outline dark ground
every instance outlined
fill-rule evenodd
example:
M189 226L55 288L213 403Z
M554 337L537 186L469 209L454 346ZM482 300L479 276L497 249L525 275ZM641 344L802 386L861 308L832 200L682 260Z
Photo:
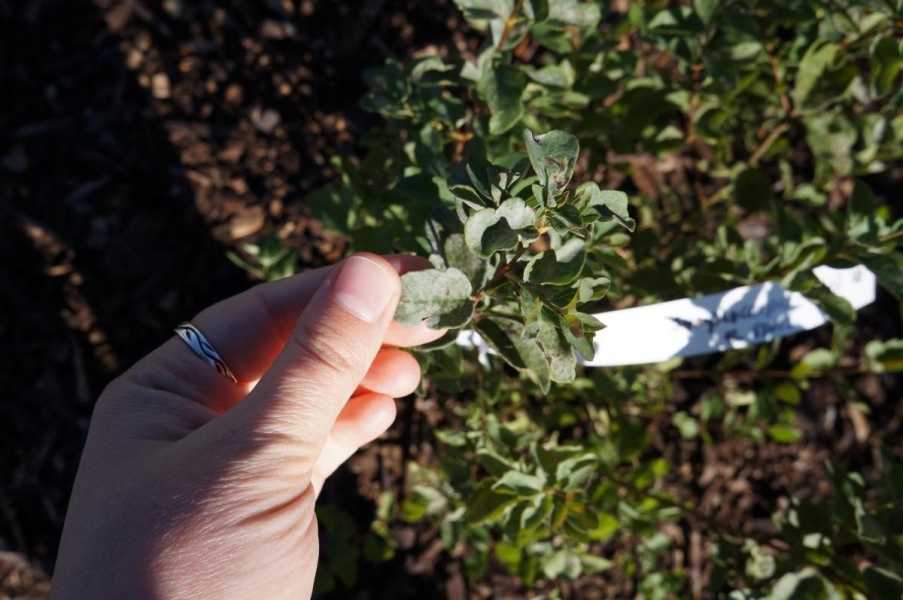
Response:
M213 302L254 283L225 257L226 250L275 231L298 251L303 267L322 265L341 257L341 243L325 233L303 205L304 194L334 177L329 157L357 153L356 139L375 121L356 107L364 88L360 70L431 44L444 47L466 43L451 0L201 0L191 3L180 0L0 0L0 391L0 597L45 598L65 509L94 400L109 380L171 335L171 327ZM886 441L902 459L900 383L892 377L864 376L854 381L873 412L865 424L827 383L817 382L804 401L800 424L809 435L803 443L787 446L724 441L707 448L679 440L671 427L655 439L674 472L670 485L702 506L722 506L720 518L747 532L770 514L779 496L824 497L828 489L822 466L825 457L836 454L868 473L876 444ZM434 531L398 526L392 531L402 548L397 559L365 575L368 585L355 598L522 598L526 594L512 578L497 574L478 584L465 584L458 561L440 550ZM363 453L328 486L323 496L368 520L377 491L396 488L412 445L429 443L420 433L431 418L409 401L389 438ZM862 311L857 342L900 335L899 309L883 294L879 304ZM704 530L693 524L672 534L686 550L671 559L687 569L696 587L705 575ZM589 581L563 589L568 598L632 596L630 581ZM676 409L691 409L708 382L688 378L677 383Z

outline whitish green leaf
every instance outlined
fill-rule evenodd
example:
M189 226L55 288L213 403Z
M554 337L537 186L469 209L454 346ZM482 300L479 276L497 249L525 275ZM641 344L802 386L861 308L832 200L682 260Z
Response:
M578 557L574 554L565 550L558 550L542 557L541 561L541 565L543 572L548 579L554 580L559 578L576 579L582 573L582 565Z
M598 556L586 554L580 554L579 559L585 572L591 574L599 573L610 569L614 563L610 560Z
M537 339L550 363L550 374L552 381L563 383L572 383L576 376L575 371L577 363L573 348L563 333L556 326L544 321L540 321L539 334Z
M526 145L529 158L542 186L556 193L564 189L572 177L579 151L579 143L576 137L568 133L555 130L535 137L530 130L524 130L523 139Z
M581 304L601 299L609 290L611 282L608 278L602 277L597 278L583 278L578 283L577 299L577 304Z
M549 10L548 25L555 27L564 27L571 26L581 29L591 29L597 26L601 18L601 10L596 2L585 3L580 0L549 0Z
M895 89L894 82L903 67L903 46L900 42L889 36L882 36L873 44L871 52L871 84L873 94L878 98L891 92Z
M768 600L797 600L807 598L822 600L842 600L843 597L830 582L822 578L814 568L808 567L798 572L785 574L775 585L768 596Z
M544 393L548 391L550 383L550 372L548 363L541 349L535 340L522 337L523 325L519 322L512 319L498 318L486 318L477 322L476 327L487 343L491 347L510 365L523 372L539 385Z
M435 329L464 327L473 315L472 286L466 275L456 268L450 268L445 271L431 269L406 273L401 277L402 293L395 315L395 320L404 326L411 327L418 325L425 320L428 326Z
M523 497L530 497L542 491L544 487L544 481L539 477L517 471L508 471L493 485L493 489L497 491L509 491Z
M627 195L623 192L610 190L600 190L597 184L590 182L580 186L576 194L584 208L584 214L596 214L603 220L613 220L630 231L634 231L637 222L629 216Z
M825 348L816 348L805 354L801 360L801 363L807 366L811 371L818 372L822 372L833 367L837 359L831 351Z
M848 236L855 242L864 246L874 246L878 244L878 223L875 217L876 207L874 197L870 188L864 182L856 180L848 206L846 232Z
M468 278L472 285L473 289L479 289L485 281L486 273L486 262L472 253L468 248L463 234L456 233L448 236L444 242L444 252L446 261L448 266L456 268L462 271Z
M477 89L489 107L491 114L489 126L491 134L496 135L506 132L514 126L521 118L524 112L524 105L521 97L526 85L526 75L519 69L509 65L500 65L494 68L490 61L484 67L483 76L477 84Z
M465 224L464 232L465 242L472 252L478 256L488 258L497 252L516 249L521 243L529 243L538 238L538 231L535 226L535 213L523 200L512 198L502 203L498 209L486 209L475 212L470 216Z

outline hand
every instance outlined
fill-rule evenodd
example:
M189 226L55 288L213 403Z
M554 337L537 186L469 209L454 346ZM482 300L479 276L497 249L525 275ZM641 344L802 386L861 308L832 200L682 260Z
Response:
M394 398L411 393L420 381L419 365L412 356L392 346L414 346L437 338L442 333L423 328L407 329L391 322L400 292L398 273L428 266L422 259L358 254L337 265L257 287L202 311L192 323L203 333L238 379L238 386L202 361L184 341L174 337L107 387L97 403L65 523L52 598L178 598L310 598L317 564L318 540L314 503L325 478L364 444L383 434L395 418Z

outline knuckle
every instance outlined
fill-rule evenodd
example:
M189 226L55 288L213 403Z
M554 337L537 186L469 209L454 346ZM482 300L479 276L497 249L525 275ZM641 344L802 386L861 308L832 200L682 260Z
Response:
M301 360L315 369L321 369L345 377L352 375L359 376L361 361L355 340L350 340L348 334L322 320L312 326L302 321L297 324L292 333L291 342L298 350Z

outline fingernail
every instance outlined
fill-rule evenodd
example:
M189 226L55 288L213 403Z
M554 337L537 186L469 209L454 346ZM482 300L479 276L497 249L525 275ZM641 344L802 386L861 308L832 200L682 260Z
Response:
M374 261L363 256L352 256L346 260L342 266L333 286L333 294L336 301L348 310L367 322L376 322L383 313L395 293L397 285L392 275L383 267Z

